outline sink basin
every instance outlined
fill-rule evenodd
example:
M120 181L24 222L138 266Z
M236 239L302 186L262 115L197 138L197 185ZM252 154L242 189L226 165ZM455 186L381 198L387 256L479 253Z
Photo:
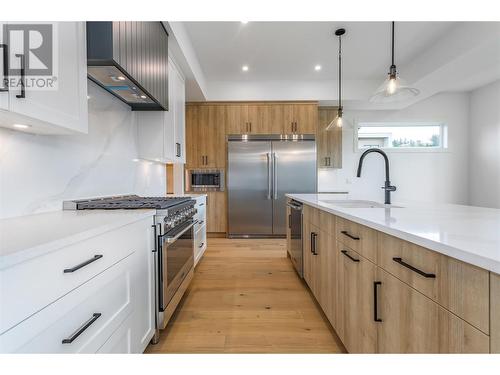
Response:
M388 205L380 203L374 201L362 200L320 200L321 203L329 204L340 207L349 208L403 208L400 206L392 205Z

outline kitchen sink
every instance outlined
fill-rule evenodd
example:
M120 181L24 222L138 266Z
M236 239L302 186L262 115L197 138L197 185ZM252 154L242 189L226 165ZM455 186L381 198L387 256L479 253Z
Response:
M403 208L400 206L392 205L388 205L380 203L374 201L362 200L320 200L321 203L329 204L340 207L349 208Z

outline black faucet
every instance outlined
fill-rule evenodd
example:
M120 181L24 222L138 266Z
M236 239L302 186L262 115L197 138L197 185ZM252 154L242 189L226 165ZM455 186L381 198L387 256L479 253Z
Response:
M375 152L380 154L384 157L385 163L385 170L386 178L384 187L381 188L385 190L385 204L391 204L391 200L390 193L396 190L396 186L390 186L389 169L389 161L387 156L385 152L380 149L376 148L370 148L363 153L360 158L357 171L357 177L361 177L361 172L363 161L366 155L370 153Z

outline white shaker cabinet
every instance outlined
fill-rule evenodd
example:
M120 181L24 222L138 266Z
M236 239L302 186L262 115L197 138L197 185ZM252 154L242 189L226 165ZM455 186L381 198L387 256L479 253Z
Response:
M206 195L195 196L196 201L196 205L197 213L194 218L196 222L194 229L194 261L196 266L201 259L207 247L206 215L206 203L207 199Z
M185 82L181 72L173 60L169 57L168 76L169 111L152 111L136 112L138 138L139 158L158 162L181 163L185 163Z
M32 133L47 134L61 134L88 133L87 74L86 47L86 34L84 22L74 22L30 23L35 27L39 24L52 25L53 41L52 65L53 69L54 88L50 89L37 87L33 78L41 76L26 74L24 93L19 85L13 85L20 77L20 68L29 69L36 62L35 58L28 59L26 55L32 57L32 52L24 45L23 35L28 31L21 29L25 23L0 23L0 42L2 46L0 53L2 82L0 92L0 126L15 129L14 124L29 125L23 131ZM9 69L7 73L3 68L8 61ZM11 85L4 85L6 77ZM9 30L9 38L5 30ZM8 52L5 56L4 51Z

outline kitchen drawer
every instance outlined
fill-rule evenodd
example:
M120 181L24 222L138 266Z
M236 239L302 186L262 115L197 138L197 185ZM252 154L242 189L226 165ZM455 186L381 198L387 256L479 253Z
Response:
M197 213L194 218L198 220L202 220L204 221L206 217L206 197L204 196L202 197L197 197L196 199L196 203L195 208L197 209Z
M81 286L0 336L0 352L39 353L95 353L108 339L132 311L131 292L131 272L134 253ZM63 343L63 339L69 339L73 337L73 341L69 343ZM75 337L81 329L81 334Z
M96 353L103 354L129 354L133 352L132 345L132 319L133 315L129 315L126 319L104 344Z
M311 206L305 205L304 203L303 208L303 220L308 222L317 227L319 227L320 217L320 210Z
M439 304L487 334L489 333L489 272L476 267L389 235L378 232L378 265L385 270Z
M377 233L375 230L337 216L336 219L336 239L342 243L371 261L376 262Z
M206 236L206 225L202 225L195 233L194 238L194 251L195 265L198 263L202 256L205 250L207 245Z
M58 250L28 261L0 271L0 294L3 301L9 301L8 305L3 302L0 307L0 334L12 327L89 280L138 249L142 249L145 243L149 243L151 220L146 219ZM72 272L64 272L65 269L69 269L95 259L96 260Z

